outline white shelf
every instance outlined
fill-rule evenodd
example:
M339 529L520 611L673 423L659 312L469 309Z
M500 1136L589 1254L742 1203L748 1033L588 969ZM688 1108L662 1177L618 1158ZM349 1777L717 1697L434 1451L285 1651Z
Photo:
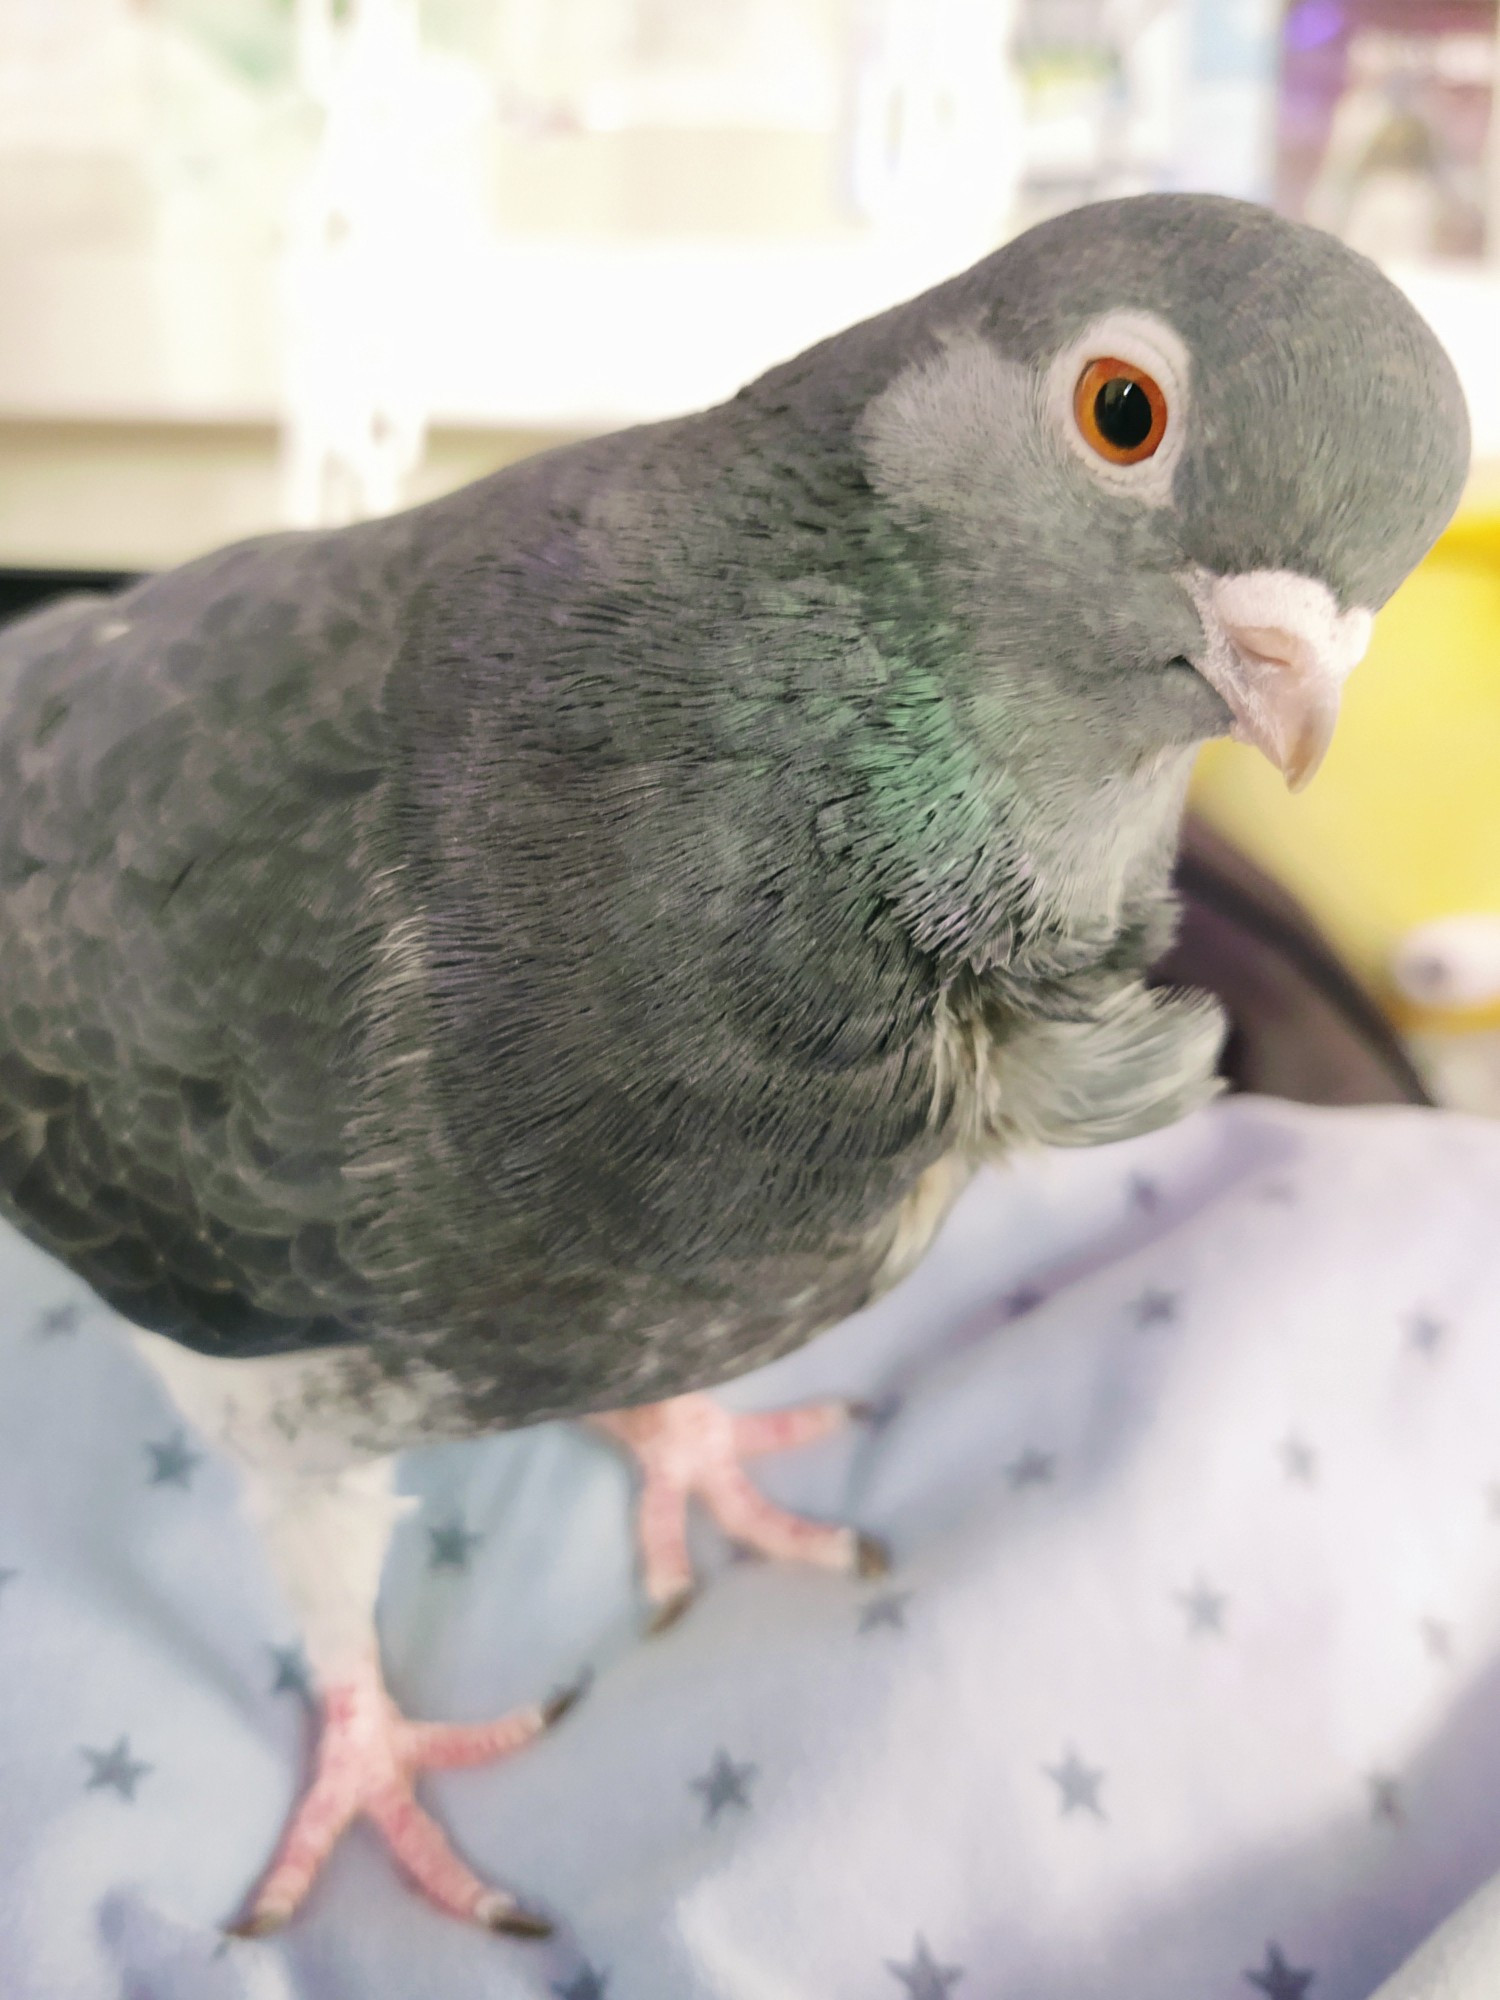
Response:
M899 245L854 240L775 245L521 242L490 246L451 266L425 292L420 333L430 360L435 421L452 424L581 431L654 418L715 402L776 361L929 285L967 262L967 252L935 243ZM273 259L175 259L123 252L74 250L14 256L0 270L0 290L11 304L0 320L0 415L105 421L274 421L281 400L276 269ZM1500 456L1500 270L1415 266L1392 271L1454 354L1470 400L1477 456Z
M537 242L494 245L406 288L430 371L433 419L441 424L584 431L674 414L717 401L778 360L931 284L969 261L932 243L895 249L856 241L776 246ZM0 417L138 421L259 422L274 420L281 400L277 268L272 259L221 261L78 251L27 254L0 268L0 290L13 305L0 319Z

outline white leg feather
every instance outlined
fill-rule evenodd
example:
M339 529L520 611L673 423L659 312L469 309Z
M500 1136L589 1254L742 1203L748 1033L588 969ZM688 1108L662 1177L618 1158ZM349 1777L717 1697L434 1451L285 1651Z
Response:
M303 1632L310 1661L322 1681L336 1678L375 1652L375 1610L384 1558L396 1522L416 1504L393 1492L393 1457L363 1449L335 1425L329 1357L290 1355L241 1360L205 1356L155 1334L136 1331L136 1343L190 1423L240 1466L246 1507L261 1529L268 1558Z

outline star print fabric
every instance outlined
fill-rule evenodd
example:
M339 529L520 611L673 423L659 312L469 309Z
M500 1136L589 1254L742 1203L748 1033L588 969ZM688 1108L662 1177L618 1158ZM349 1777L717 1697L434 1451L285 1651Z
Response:
M1372 2000L1494 2000L1500 1927L1500 1677L1500 1127L1420 1111L1316 1112L1242 1098L1128 1147L1029 1158L975 1182L924 1265L892 1296L724 1396L738 1410L847 1393L874 1413L848 1433L756 1469L775 1500L862 1526L891 1544L892 1574L869 1582L739 1560L696 1523L702 1598L665 1636L643 1639L623 1460L585 1428L563 1425L410 1456L400 1479L417 1504L395 1532L381 1619L391 1689L412 1716L470 1721L593 1677L559 1730L502 1766L435 1776L427 1793L466 1856L558 1922L547 1944L507 1942L444 1920L397 1886L377 1845L357 1832L336 1853L304 1916L276 1939L225 1941L221 1930L266 1859L306 1767L306 1666L225 1460L185 1425L110 1316L16 1236L0 1241L0 1991L15 2000L401 2000L431 1992L541 2000Z

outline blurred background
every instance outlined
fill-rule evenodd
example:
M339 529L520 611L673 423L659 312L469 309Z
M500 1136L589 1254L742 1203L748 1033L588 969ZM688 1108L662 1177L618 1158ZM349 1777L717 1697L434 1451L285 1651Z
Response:
M131 571L162 566L263 528L343 522L431 496L550 443L716 401L774 361L961 268L1040 216L1101 196L1171 186L1262 199L1337 232L1382 263L1431 321L1459 364L1475 421L1475 478L1456 526L1383 617L1325 773L1296 801L1247 752L1213 745L1199 772L1200 811L1299 900L1400 1034L1440 1098L1500 1114L1500 33L1495 0L0 0L0 568Z

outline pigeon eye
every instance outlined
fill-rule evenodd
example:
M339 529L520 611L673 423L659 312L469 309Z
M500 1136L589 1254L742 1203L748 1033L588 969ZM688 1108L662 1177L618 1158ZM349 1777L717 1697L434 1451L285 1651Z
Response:
M1133 465L1153 456L1165 435L1168 413L1166 396L1154 378L1129 362L1111 356L1092 360L1081 373L1074 394L1074 416L1079 430L1090 447L1113 465Z

